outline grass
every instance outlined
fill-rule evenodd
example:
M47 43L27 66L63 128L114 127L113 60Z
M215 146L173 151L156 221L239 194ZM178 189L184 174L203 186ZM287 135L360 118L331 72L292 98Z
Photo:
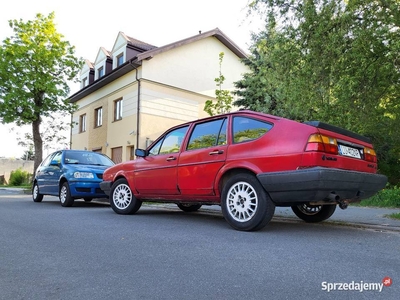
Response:
M390 186L388 185L387 187L379 192L374 196L368 199L364 200L363 200L359 203L356 204L357 206L370 207L395 208L400 208L400 188L396 186Z
M400 213L394 213L386 216L388 217L388 218L400 220Z
M359 203L351 205L366 207L370 207L393 208L400 208L400 188L396 186L392 186L388 185L387 187L379 192L374 196L369 199L363 200ZM385 216L389 218L400 220L400 213L395 213Z

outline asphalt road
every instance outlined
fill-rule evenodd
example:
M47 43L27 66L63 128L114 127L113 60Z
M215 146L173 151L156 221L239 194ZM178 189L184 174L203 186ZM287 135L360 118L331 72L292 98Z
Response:
M176 209L167 209L156 206L143 206L136 215L124 216L115 214L108 204L76 202L74 207L63 208L55 197L45 197L42 203L34 203L29 196L9 193L0 194L0 300L29 299L197 299L400 299L400 233L361 229L345 226L337 226L330 224L310 224L286 221L275 218L264 230L257 232L241 232L231 229L220 214L208 211L188 214ZM389 277L391 286L381 286L382 280ZM381 291L365 290L365 288L381 287Z

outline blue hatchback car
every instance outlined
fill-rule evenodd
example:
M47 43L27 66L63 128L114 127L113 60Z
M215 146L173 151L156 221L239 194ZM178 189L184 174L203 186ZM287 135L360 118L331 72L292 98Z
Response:
M88 202L95 198L108 198L100 188L99 184L102 180L104 170L113 165L115 163L104 154L83 150L61 150L48 155L42 162L37 169L33 183L32 196L34 202L41 202L44 195L48 195L59 196L60 201L62 206L67 207L73 205L75 199L82 198Z

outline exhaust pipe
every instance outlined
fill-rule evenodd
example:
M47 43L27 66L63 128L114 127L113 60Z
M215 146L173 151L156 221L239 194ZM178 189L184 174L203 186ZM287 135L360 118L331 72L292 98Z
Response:
M349 203L345 200L342 200L339 195L332 193L330 193L327 198L331 201L336 202L339 206L343 210L347 208Z
M340 201L340 197L336 194L332 193L330 193L327 198L331 201L339 203L338 202Z

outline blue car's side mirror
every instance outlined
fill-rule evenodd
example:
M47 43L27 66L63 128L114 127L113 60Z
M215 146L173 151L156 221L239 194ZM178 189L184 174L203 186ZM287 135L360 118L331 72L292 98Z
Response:
M59 161L55 160L52 160L50 164L50 166L59 166L60 165Z

